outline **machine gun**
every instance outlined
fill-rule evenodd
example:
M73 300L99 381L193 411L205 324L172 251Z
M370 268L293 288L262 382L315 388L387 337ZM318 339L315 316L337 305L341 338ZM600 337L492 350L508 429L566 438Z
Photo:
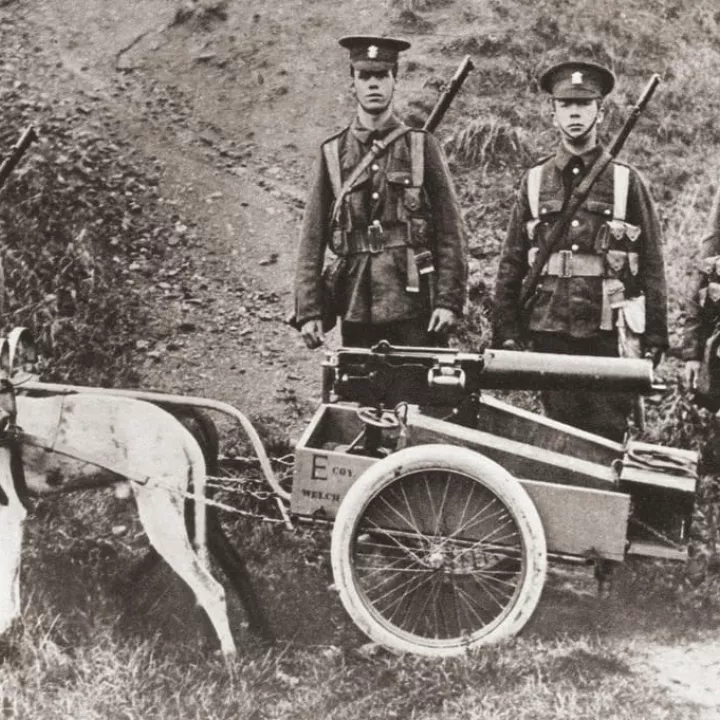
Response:
M383 341L370 349L344 348L327 354L324 364L323 399L357 402L364 405L392 407L401 402L426 406L456 407L483 389L564 390L620 392L646 394L662 389L654 380L651 360L577 356L501 350L486 350L482 353L466 353L455 349L437 348L397 347Z

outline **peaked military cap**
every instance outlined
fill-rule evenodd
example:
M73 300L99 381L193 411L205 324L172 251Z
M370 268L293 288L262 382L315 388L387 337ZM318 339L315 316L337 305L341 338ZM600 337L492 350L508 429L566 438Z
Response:
M339 40L339 44L349 50L351 66L359 70L390 70L398 61L398 54L411 46L410 42L398 38L369 36L345 36Z
M555 99L564 100L581 99L599 99L611 92L615 83L615 77L612 71L598 64L581 61L567 61L555 65L543 72L539 79L540 87Z

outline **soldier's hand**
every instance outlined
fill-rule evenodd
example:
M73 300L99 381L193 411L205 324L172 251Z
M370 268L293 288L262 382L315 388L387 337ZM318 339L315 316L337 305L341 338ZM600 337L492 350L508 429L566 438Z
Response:
M306 322L301 326L300 333L306 345L309 349L314 349L322 345L324 342L325 337L322 328L322 323L320 319L314 319Z
M697 379L701 366L701 362L697 360L690 360L685 362L684 371L684 379L687 388L692 389L696 387Z
M660 364L663 354L663 349L658 347L648 347L644 353L644 357L651 360L653 364L653 368L656 368Z
M520 345L517 340L513 339L508 339L502 342L502 349L506 350L517 351L521 350Z
M455 327L457 320L455 312L446 308L436 308L433 312L430 319L428 327L428 332L443 333L447 333Z

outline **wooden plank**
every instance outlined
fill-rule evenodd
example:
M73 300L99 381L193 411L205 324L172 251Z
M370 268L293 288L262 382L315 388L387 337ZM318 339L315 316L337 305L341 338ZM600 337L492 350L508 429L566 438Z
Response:
M624 557L630 508L630 498L627 494L586 488L563 486L521 478L521 483L532 499L543 523L549 552L593 558L601 558L622 561Z
M674 548L658 543L648 542L634 541L630 543L628 550L628 555L635 555L645 557L650 557L669 560L686 561L688 558L688 552L686 548Z
M559 422L541 415L515 407L487 394L482 394L478 410L478 427L486 432L512 440L517 440L569 456L609 466L617 459L621 459L625 451L622 444Z
M559 484L581 486L607 490L617 490L617 483L612 467L569 456L520 441L510 439L480 430L467 428L413 412L408 419L412 445L431 443L447 443L468 447L496 461L516 477L526 477Z

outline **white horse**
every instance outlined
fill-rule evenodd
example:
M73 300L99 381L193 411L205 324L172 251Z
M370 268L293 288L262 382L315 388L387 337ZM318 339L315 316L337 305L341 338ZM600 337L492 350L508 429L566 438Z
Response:
M229 659L236 651L227 616L224 588L209 573L205 540L205 463L198 443L179 421L166 411L150 403L118 396L84 394L43 397L16 396L6 374L0 377L0 573L0 635L7 631L20 614L19 575L23 529L26 512L22 499L23 494L43 495L108 484L109 478L116 481L129 480L136 500L141 521L151 544L193 591L200 606L205 610L218 637L223 654ZM190 488L195 502L194 530L195 544L193 548L185 523L185 504Z

